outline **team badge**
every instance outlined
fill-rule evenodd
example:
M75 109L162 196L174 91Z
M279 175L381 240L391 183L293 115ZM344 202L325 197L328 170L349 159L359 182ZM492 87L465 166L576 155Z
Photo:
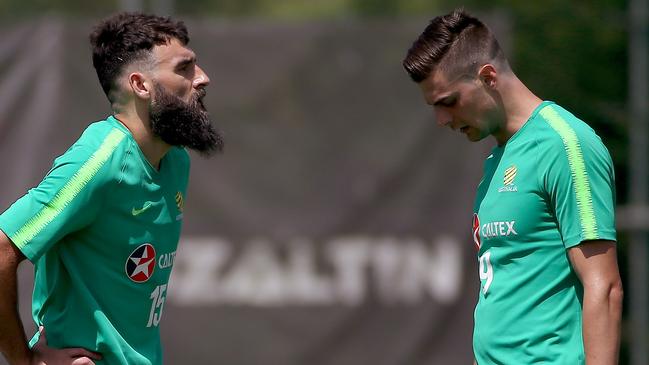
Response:
M178 211L182 213L183 211L184 201L183 196L181 192L177 192L175 198L178 210Z
M512 166L506 169L504 175L504 185L513 185L514 179L516 175L517 171L516 165L512 165Z
M497 189L499 193L506 192L517 192L518 190L517 186L513 183L517 173L517 166L513 165L506 169L503 175L503 186Z
M125 268L126 273L131 280L137 283L142 283L147 281L153 274L156 263L156 253L154 248L149 242L141 245L132 252L126 261Z
M182 219L183 217L183 211L184 201L182 193L179 191L178 191L175 197L175 199L178 211L179 214L176 217L176 221L178 221Z
M480 223L478 215L474 212L472 226L473 239L477 249L480 249L481 244L480 237Z

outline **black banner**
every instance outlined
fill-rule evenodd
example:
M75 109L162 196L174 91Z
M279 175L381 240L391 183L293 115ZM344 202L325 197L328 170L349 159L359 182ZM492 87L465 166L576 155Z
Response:
M471 206L489 143L470 144L463 137L437 126L416 85L409 81L400 64L407 49L426 24L426 19L406 22L254 23L200 20L188 22L193 50L211 79L206 104L226 138L226 153L210 160L193 155L190 187L185 201L183 234L178 251L157 257L159 267L174 267L161 324L167 364L352 364L470 364L472 313L478 285L475 250L471 237ZM27 24L4 25L0 47L0 170L4 172L0 203L4 209L44 176L56 155L63 153L89 123L111 113L92 68L87 38L91 25L43 19ZM21 312L30 332L30 263L21 267Z

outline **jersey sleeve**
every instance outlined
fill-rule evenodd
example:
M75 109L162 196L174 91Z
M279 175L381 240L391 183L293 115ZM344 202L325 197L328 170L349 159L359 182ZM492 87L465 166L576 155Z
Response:
M84 138L86 133L65 153L55 160L52 168L37 187L31 189L4 212L0 217L0 228L31 262L35 261L65 236L83 228L93 220L99 210L110 186L111 177L110 168L116 148L125 136L124 131L114 130L98 139L94 135Z
M609 152L595 132L584 124L574 127L570 125L555 112L547 116L550 124L559 137L544 144L539 152L539 162L544 188L549 198L550 207L556 218L565 248L573 247L584 241L593 240L616 240L614 208L615 204L615 194L614 171Z

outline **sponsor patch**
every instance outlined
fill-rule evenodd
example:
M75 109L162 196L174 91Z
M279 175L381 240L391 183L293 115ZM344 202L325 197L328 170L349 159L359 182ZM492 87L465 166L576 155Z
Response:
M473 239L475 244L478 249L480 249L481 244L480 237L480 223L479 219L478 214L474 213L473 218L472 227Z
M125 271L128 277L133 281L137 283L142 283L147 281L153 274L156 264L156 253L154 248L149 242L141 245L132 252L126 261L125 267Z

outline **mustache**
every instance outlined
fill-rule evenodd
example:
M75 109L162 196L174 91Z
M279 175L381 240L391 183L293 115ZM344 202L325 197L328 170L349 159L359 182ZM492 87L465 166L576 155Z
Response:
M206 94L205 90L196 88L187 103L175 95L165 90L162 86L156 85L157 96L150 105L149 109L152 131L165 142L174 146L181 146L193 149L206 156L223 150L223 139L220 133L211 125L208 113L202 104L202 99Z
M202 101L202 100L206 95L206 90L203 88L199 89L197 89L195 93L194 100L198 101Z
M206 95L206 90L202 88L196 90L195 94L192 99L192 103L195 105L199 106L202 110L206 109L204 104L203 99Z

